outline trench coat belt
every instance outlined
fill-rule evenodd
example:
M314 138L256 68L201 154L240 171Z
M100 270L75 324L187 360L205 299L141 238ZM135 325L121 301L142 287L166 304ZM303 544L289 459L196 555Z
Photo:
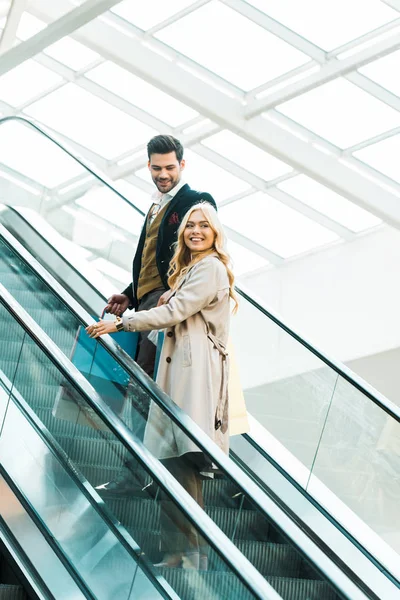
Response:
M227 407L228 395L228 365L227 360L228 354L225 347L220 340L209 331L207 333L208 339L212 342L215 348L219 351L222 361L222 373L220 391L217 408L215 416L215 430L221 428L221 432L224 433L228 430L228 416L225 412Z

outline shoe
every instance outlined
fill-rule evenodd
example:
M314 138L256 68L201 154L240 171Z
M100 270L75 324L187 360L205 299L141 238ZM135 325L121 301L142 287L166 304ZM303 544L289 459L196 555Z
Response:
M157 568L180 568L182 565L182 557L183 557L182 553L168 553L166 554L165 554L162 561L153 565Z
M157 492L157 488L153 481L144 486L140 484L136 478L133 475L130 474L118 477L114 480L102 484L96 487L96 490L102 498L111 497L127 497L131 496L147 498L151 497L154 498Z

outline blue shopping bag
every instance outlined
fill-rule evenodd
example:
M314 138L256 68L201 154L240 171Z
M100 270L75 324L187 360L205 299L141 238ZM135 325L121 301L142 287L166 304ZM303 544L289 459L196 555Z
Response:
M129 382L129 375L119 364L116 360L96 339L92 338L86 333L85 328L81 326L78 331L75 342L72 354L71 361L85 377L90 379L99 378L116 384L124 388ZM139 332L127 332L124 331L111 334L115 341L131 358L136 359ZM102 316L104 316L104 310Z
M71 356L71 362L89 382L105 402L118 416L122 416L127 396L128 386L131 378L128 373L106 349L95 339L89 337L84 327L80 326L77 332ZM71 393L68 386L62 385L53 408L53 415L58 418L68 420L80 424L102 429L102 424L91 411L77 404L75 394ZM134 359L136 358L139 336L138 332L122 332L111 334L117 343L121 347ZM163 340L163 334L158 334L154 380L156 376Z

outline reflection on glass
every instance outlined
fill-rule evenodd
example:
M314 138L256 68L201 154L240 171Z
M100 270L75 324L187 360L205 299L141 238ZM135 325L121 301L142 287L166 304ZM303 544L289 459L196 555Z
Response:
M242 301L238 315L231 320L231 331L237 355L241 379L249 412L259 424L259 434L272 453L275 446L281 457L281 446L292 454L308 471L312 465L338 375L297 342L277 325L263 315L249 303ZM301 482L306 484L307 476Z
M3 467L24 495L37 514L96 598L107 600L116 597L128 599L130 590L136 569L136 564L127 551L109 530L101 517L82 493L68 474L15 405L11 403L8 409L0 440L0 456ZM120 565L120 571L117 576L113 567L114 562ZM16 382L17 389L20 383Z
M400 522L398 516L398 510L400 498L400 424L362 393L340 377L336 387L321 441L318 447L309 489L340 521L345 514L347 526L353 526L355 535L368 527L380 537L370 537L370 543L375 544L368 549L374 553L382 548L382 540L398 554L397 565L400 557ZM384 561L386 553L383 547L380 556Z

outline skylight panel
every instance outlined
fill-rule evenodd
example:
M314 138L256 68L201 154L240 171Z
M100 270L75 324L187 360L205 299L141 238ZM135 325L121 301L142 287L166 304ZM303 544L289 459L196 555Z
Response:
M339 239L335 233L323 227L264 193L259 192L223 207L218 212L223 223L278 255L284 258L289 258L313 249L333 242Z
M183 178L190 186L193 189L210 193L214 198L217 203L228 198L244 192L250 189L250 185L209 161L201 157L190 150L185 150L186 167L183 172ZM147 167L136 172L136 175L146 180L152 182Z
M138 2L135 0L125 0L112 8L110 12L113 12L141 29L146 30L162 22L176 14L182 10L194 4L195 0L153 0L150 2Z
M392 129L400 125L400 113L385 104L346 80L340 78L309 91L278 106L277 110L307 128L341 148L348 148L370 138Z
M0 162L31 179L48 188L54 187L85 172L79 164L39 133L17 122L5 122L1 127L0 144Z
M305 175L299 175L277 184L277 187L340 224L355 232L359 232L377 225L382 222L381 220L333 191Z
M123 229L131 234L136 235L140 233L143 223L143 217L127 203L106 187L102 186L100 187L95 187L90 190L82 197L76 200L75 203L109 222Z
M129 182L125 180L120 179L115 182L117 188L129 201L133 205L137 207L146 214L152 203L151 194L145 192L141 189Z
M247 91L252 89L307 62L309 57L217 0L213 0L176 22L159 31L155 36L167 44L228 81Z
M89 65L99 58L100 55L78 42L69 37L65 37L44 49L44 53L72 69L79 70ZM17 37L24 41L37 33L46 27L46 23L37 18L25 11L22 15L17 32Z
M400 49L359 69L359 72L371 79L386 89L400 97Z
M63 81L62 77L39 64L31 58L11 70L7 72L0 77L0 99L9 104L15 107L22 105Z
M317 0L303 0L299 2L291 0L247 0L247 2L328 52L345 44L399 17L399 13L392 9L383 2L376 0L336 0L332 2Z
M362 149L354 153L354 156L366 163L378 171L400 183L400 170L399 166L400 146L400 135L396 135Z
M233 271L235 276L238 277L270 265L270 263L264 258L246 248L240 244L237 243L232 240L228 240L228 252L231 258Z
M131 148L146 142L158 132L126 114L101 99L70 83L28 107L25 112L29 115L106 158L110 159L126 152Z
M213 150L252 173L267 181L274 179L284 174L288 173L292 170L290 166L226 129L203 140L202 144Z
M198 113L184 104L177 100L126 70L110 62L106 62L91 70L85 76L88 78L123 98L129 102L173 127L178 126L198 116Z

